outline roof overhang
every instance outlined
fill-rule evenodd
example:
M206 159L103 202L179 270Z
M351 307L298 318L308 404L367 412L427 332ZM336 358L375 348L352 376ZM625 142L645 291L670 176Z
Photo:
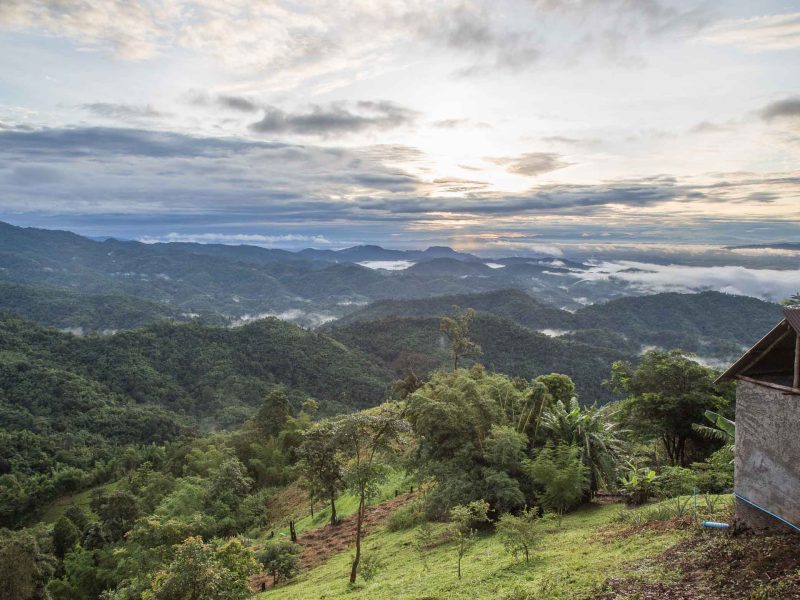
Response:
M784 317L778 324L723 373L717 379L714 383L720 383L741 377L753 381L751 377L746 377L747 371L755 365L780 345L788 343L787 336L794 342L800 334L800 308L784 308Z

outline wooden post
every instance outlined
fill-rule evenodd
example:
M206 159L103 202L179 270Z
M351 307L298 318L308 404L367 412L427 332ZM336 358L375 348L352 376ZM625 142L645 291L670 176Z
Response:
M793 385L792 387L796 388L800 388L800 333L796 337L795 351L794 370Z

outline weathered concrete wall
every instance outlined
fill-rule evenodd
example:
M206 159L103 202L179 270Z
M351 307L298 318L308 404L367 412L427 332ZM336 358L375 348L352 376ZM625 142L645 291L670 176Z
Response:
M800 526L800 396L785 395L780 391L739 380L737 387L736 431L735 491L742 496L795 524ZM737 500L736 511L736 523L755 529L767 529L783 530L787 528L779 521Z

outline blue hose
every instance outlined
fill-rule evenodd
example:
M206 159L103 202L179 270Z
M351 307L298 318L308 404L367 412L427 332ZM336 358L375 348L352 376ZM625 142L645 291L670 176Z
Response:
M796 531L800 534L800 527L794 524L782 517L757 504L735 492L734 491L734 496L738 499L756 508L777 519Z
M720 529L726 529L730 527L730 525L726 523L715 522L709 521L704 521L701 523L703 527L715 528Z

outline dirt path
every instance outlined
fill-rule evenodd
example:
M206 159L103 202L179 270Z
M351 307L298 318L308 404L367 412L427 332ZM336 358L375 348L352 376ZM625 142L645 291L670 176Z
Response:
M301 570L305 571L320 565L336 554L355 546L356 516L352 515L341 520L339 524L332 527L328 525L311 530L299 535L297 543L302 547L302 553L300 558ZM384 523L392 512L413 498L415 494L407 493L387 501L368 507L365 513L364 532L368 534ZM262 583L266 583L267 588L271 587L271 578L262 574L251 577L250 584L253 591L260 591Z

